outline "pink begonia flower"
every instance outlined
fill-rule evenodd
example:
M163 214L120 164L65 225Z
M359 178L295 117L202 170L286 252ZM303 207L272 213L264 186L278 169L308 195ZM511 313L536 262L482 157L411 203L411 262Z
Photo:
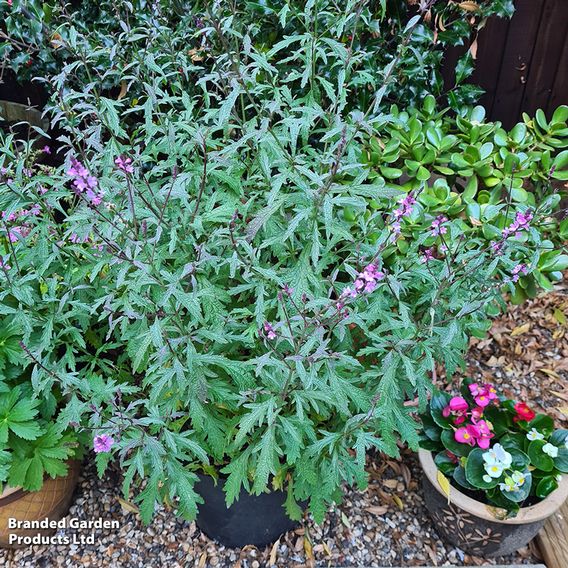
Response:
M114 443L114 439L112 437L105 434L94 436L93 444L93 448L96 453L109 452Z
M469 406L467 402L464 398L455 396L451 399L446 407L443 409L442 414L446 418L453 414L454 418L454 424L458 425L463 423L465 421L467 413Z
M449 403L449 406L452 411L463 411L468 410L469 406L466 400L462 397L456 396L451 399Z
M489 405L492 401L497 399L497 393L495 388L490 384L484 384L480 385L477 383L473 383L468 386L470 391L475 401L478 406L483 408Z
M475 423L483 417L484 408L480 406L476 406L478 407L474 407L471 411L471 417L473 422Z
M472 435L467 427L460 427L455 431L454 436L455 440L460 443L465 443L471 445L475 445L475 439Z
M490 430L489 426L485 420L479 420L475 425L476 432L476 436L475 436L477 444L480 448L485 449L489 448L491 438L494 438L494 433Z

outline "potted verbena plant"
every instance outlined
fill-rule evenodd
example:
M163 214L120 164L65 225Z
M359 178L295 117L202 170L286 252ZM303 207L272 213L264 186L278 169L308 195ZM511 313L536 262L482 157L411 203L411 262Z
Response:
M568 496L568 479L563 474L568 473L568 430L555 430L553 420L547 415L535 413L526 402L517 402L499 395L493 385L467 380L457 397L441 392L432 397L426 413L422 416L423 430L419 455L424 474L423 483L426 504L439 532L454 545L479 555L507 555L527 544L538 532L546 520L561 506Z
M51 526L33 530L24 525L30 521L44 521L46 517L55 522L67 513L78 478L80 457L82 449L77 433L71 428L60 429L57 424L57 416L61 401L55 392L41 400L35 396L32 388L31 369L24 356L20 343L22 335L12 316L4 316L0 326L0 546L23 546L27 544L24 539L38 534L47 535L55 531ZM2 313L11 312L7 305L2 305ZM13 526L14 521L24 524Z
M431 385L430 373L437 360L452 374L460 363L470 335L482 336L490 324L486 308L503 303L502 290L513 291L519 276L533 272L542 252L555 246L542 238L543 226L560 201L550 188L535 205L516 201L511 190L528 157L511 145L499 149L503 189L501 198L480 208L480 218L452 218L423 200L431 185L422 175L414 187L395 187L389 177L376 175L365 162L368 137L398 116L385 113L384 96L395 91L394 72L401 69L420 18L411 19L390 62L379 73L358 75L358 68L374 54L352 47L360 34L373 33L382 20L353 2L324 4L296 3L270 18L286 29L290 21L318 22L310 33L289 35L269 47L255 21L239 21L224 3L215 3L190 26L171 27L163 18L126 29L115 47L93 47L86 38L74 33L70 53L78 53L53 80L52 122L63 131L62 166L28 170L29 148L15 152L12 137L3 137L3 155L9 157L0 204L8 215L23 209L37 213L3 223L5 268L0 276L19 301L18 319L29 329L50 325L50 333L67 339L62 353L44 341L33 345L34 387L39 396L57 386L65 398L61 428L75 422L93 434L99 472L114 458L124 471L123 493L138 504L142 519L149 523L158 504L171 503L182 517L196 520L207 533L229 545L264 544L302 515L304 504L319 523L346 483L364 486L366 450L373 447L395 457L400 441L418 448L415 407L424 410ZM100 89L118 78L125 83L124 95L110 99ZM41 276L30 291L36 302L21 296L19 284L34 276L34 268ZM465 236L464 228L482 221L492 237ZM353 108L355 91L374 94L365 108ZM77 78L90 71L98 79L76 89ZM95 381L86 373L99 368Z

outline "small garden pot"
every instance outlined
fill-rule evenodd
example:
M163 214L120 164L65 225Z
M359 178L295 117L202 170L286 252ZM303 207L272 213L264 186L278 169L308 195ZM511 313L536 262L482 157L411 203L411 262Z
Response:
M437 477L438 470L430 451L419 450L419 458L424 474L422 481L425 503L437 531L442 536L451 544L478 556L499 556L511 554L527 544L539 531L548 517L554 514L561 506L568 496L568 477L564 476L557 489L542 501L532 506L521 508L515 517L507 519L500 519L498 514L500 510L481 502L475 500L451 486L449 499L438 484Z
M274 491L256 496L249 494L242 490L237 500L227 509L223 487L226 480L221 478L215 482L211 476L199 475L200 480L196 486L196 491L203 497L204 503L198 506L199 511L196 521L197 526L207 535L221 544L233 548L239 548L248 545L263 547L275 541L284 533L296 527L299 523L290 519L286 514L283 506L286 499L286 493L282 491Z
M26 543L11 542L10 535L25 537L33 537L38 534L45 536L54 534L56 529L45 528L31 529L21 529L9 528L9 520L13 519L17 521L42 521L47 518L51 521L58 521L67 514L78 479L80 466L79 461L71 461L69 465L68 476L53 479L48 477L39 491L29 492L19 488L6 488L0 495L0 546L14 548L26 546Z

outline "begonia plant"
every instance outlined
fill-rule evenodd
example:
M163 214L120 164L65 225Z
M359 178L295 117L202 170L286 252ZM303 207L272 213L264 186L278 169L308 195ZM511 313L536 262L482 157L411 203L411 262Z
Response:
M452 484L481 501L502 510L501 518L515 516L521 507L532 505L545 498L557 488L563 474L568 473L568 430L555 429L552 418L544 414L538 414L524 401L514 401L499 394L493 385L466 380L463 384L460 395L452 396L447 393L438 393L432 397L426 413L422 415L423 430L420 445L434 454L434 460L440 472L450 478Z

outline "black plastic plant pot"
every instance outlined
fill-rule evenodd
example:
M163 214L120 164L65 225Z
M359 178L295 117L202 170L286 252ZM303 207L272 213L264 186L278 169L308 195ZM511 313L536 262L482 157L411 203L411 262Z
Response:
M200 480L196 486L196 491L203 497L204 503L198 506L197 526L208 536L221 544L231 548L240 548L250 544L260 548L274 542L284 533L298 526L298 522L292 520L287 516L283 506L286 499L286 493L282 491L274 491L258 495L251 495L242 490L237 500L227 509L223 487L226 480L220 479L215 482L211 476L199 475Z

